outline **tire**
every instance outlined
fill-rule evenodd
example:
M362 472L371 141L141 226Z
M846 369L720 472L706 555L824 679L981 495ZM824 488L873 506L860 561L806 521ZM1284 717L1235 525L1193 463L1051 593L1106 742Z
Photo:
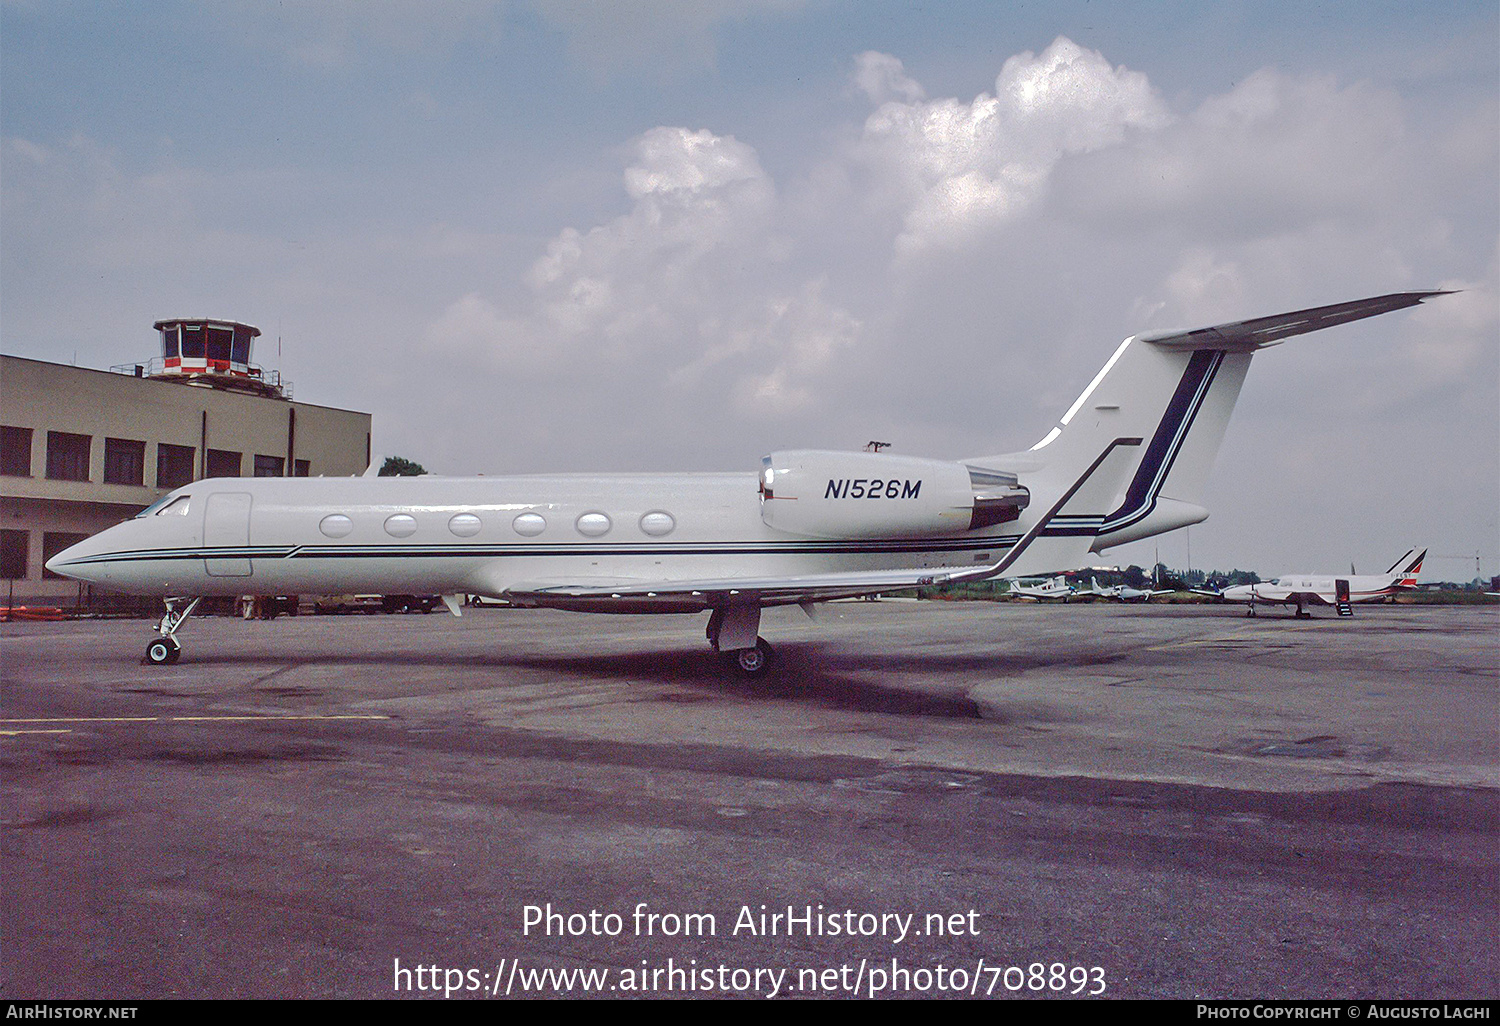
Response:
M147 647L145 658L150 665L169 665L175 663L180 655L180 645L170 638L162 637L153 640Z
M757 638L756 645L750 648L740 649L733 653L736 666L743 675L750 677L757 677L765 673L772 661L772 647L762 639Z

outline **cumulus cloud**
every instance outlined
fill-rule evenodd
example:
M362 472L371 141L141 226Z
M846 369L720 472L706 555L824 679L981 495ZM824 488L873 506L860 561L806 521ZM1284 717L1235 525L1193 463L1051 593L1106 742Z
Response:
M872 103L881 104L890 101L913 103L925 99L925 91L920 84L906 74L903 62L894 56L874 51L866 51L856 57L856 69L853 76L853 83Z
M795 412L812 403L809 381L826 369L835 353L855 345L859 322L827 299L822 280L775 272L786 264L786 242L776 218L776 192L752 148L729 136L677 127L657 127L638 138L621 181L632 205L627 213L589 230L563 229L525 275L530 298L522 310L507 312L474 293L456 300L428 330L425 341L433 350L482 358L506 372L564 375L587 386L627 381L686 393L707 390L706 401L753 418Z
M1143 74L1111 66L1103 56L1060 36L1040 56L1029 51L1007 59L998 75L993 94L981 94L970 102L949 98L927 101L916 98L885 101L866 121L858 157L905 207L904 229L896 244L911 251L955 243L1026 211L1045 194L1051 172L1062 157L1119 143L1131 129L1156 129L1171 120L1168 111ZM888 82L899 67L866 54L856 77L872 99L882 91L865 86L880 69Z

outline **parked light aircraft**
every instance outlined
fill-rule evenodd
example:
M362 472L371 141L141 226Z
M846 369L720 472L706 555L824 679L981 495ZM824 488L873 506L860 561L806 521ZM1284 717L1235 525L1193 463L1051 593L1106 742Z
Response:
M1095 578L1090 578L1090 588L1081 593L1088 596L1112 599L1123 602L1141 601L1145 602L1157 595L1171 594L1172 589L1138 589L1124 584L1105 586L1100 586Z
M1037 600L1055 600L1066 602L1076 593L1076 589L1067 581L1065 576L1058 575L1039 585L1024 585L1016 581L1010 582L1009 593L1019 597Z
M1325 575L1287 574L1270 581L1231 587L1218 594L1223 600L1250 603L1247 615L1254 616L1256 603L1295 605L1297 617L1308 617L1305 606L1310 604L1334 606L1340 616L1353 616L1352 603L1380 601L1405 589L1415 588L1426 552L1410 549L1382 575Z
M1198 501L1253 353L1292 336L1416 305L1439 291L1400 293L1188 331L1159 331L1126 338L1050 432L1028 451L947 461L876 452L777 451L764 458L758 474L549 475L469 478L415 477L205 479L175 490L139 514L53 556L47 569L116 591L163 596L168 608L146 653L150 663L175 663L181 651L175 634L201 596L349 593L439 594L456 615L464 593L501 597L516 605L602 612L708 612L707 639L751 675L764 670L771 650L757 634L763 607L1010 576L1035 576L1081 567L1095 551L1199 522L1209 514Z

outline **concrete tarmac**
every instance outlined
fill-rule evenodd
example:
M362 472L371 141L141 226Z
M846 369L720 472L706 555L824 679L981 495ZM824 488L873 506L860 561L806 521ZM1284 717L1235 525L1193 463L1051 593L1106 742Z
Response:
M190 620L179 665L142 666L146 621L0 624L0 998L484 996L508 994L1038 997L1080 992L1133 997L1493 997L1500 984L1500 608L1384 605L1306 620L1227 607L882 602L768 611L761 631L778 649L773 677L751 683L724 666L702 639L702 617L618 617L501 609L415 615Z

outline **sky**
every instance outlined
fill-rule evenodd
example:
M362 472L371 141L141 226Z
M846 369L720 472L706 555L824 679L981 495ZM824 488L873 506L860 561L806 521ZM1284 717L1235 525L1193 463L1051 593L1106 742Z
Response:
M261 327L256 361L293 381L297 400L372 412L376 452L412 458L438 474L759 469L761 455L783 448L857 449L877 438L903 454L950 458L1026 449L1043 436L1127 334L1200 326L1408 289L1462 289L1414 309L1298 338L1255 358L1207 489L1205 524L1108 551L1100 562L1289 571L1381 571L1412 544L1430 549L1424 580L1500 574L1500 26L1497 2L1191 2L903 3L831 0L411 0L224 0L206 3L0 0L0 350L101 369L152 355L157 318L213 315Z

